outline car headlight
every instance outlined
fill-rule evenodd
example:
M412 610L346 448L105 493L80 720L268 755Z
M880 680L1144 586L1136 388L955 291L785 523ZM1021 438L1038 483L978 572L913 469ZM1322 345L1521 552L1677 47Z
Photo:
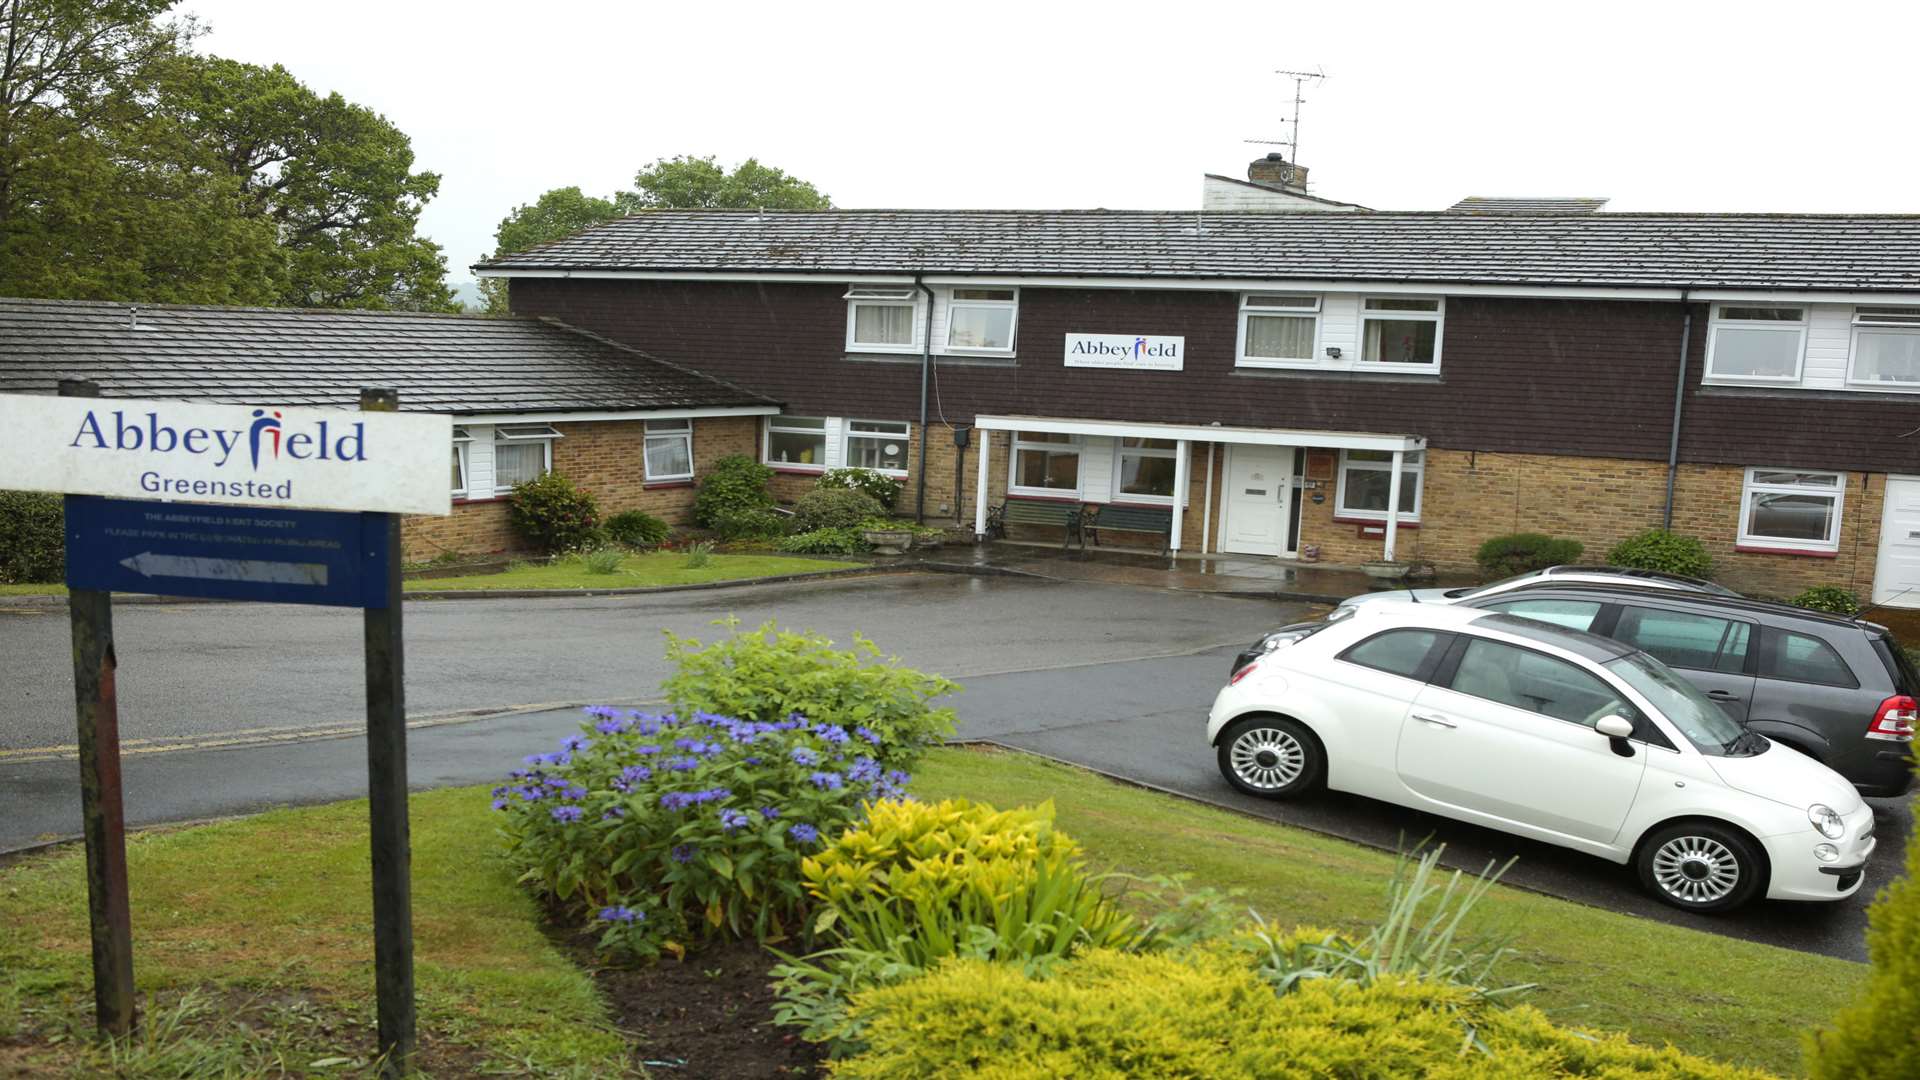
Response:
M1841 815L1831 808L1823 804L1814 804L1808 808L1808 820L1821 834L1829 839L1839 839L1845 834L1845 823Z

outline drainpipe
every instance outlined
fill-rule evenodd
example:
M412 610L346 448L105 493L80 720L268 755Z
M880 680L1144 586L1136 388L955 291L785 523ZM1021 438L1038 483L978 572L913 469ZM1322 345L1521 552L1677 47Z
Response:
M929 431L928 393L931 368L931 335L934 295L917 273L914 284L927 298L927 316L924 334L919 397L919 458L916 470L916 485L915 522L924 525L926 492ZM958 497L956 490L956 506Z
M1681 302L1683 306L1683 328L1677 369L1664 503L1662 528L1670 530L1672 524L1679 449L1693 315L1688 298L1688 289L1684 287L1681 291Z

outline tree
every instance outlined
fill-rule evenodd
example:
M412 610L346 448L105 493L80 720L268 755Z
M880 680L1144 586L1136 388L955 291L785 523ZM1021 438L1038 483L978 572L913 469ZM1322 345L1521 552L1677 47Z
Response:
M616 195L616 207L622 215L649 209L682 208L756 208L802 210L831 208L830 199L813 185L749 157L730 173L718 165L714 157L680 156L660 159L641 169L634 178L637 190Z
M1920 999L1914 992L1920 981L1920 830L1908 837L1904 876L1887 884L1869 910L1867 942L1871 970L1857 999L1837 1017L1832 1028L1812 1033L1807 1040L1807 1071L1817 1080L1904 1080L1920 1074L1920 1041L1916 1041L1916 1026L1920 1026Z
M495 257L521 252L562 238L617 216L614 201L585 195L578 186L549 190L533 203L518 206L502 220L496 231ZM479 282L489 313L504 314L508 312L506 280L486 277Z

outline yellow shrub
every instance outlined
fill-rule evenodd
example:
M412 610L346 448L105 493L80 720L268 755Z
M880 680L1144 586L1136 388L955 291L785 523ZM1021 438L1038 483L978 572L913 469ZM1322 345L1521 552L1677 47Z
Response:
M1134 1078L1426 1077L1441 1080L1530 1080L1560 1077L1678 1080L1758 1080L1763 1074L1664 1049L1635 1046L1619 1036L1599 1036L1557 1027L1532 1007L1501 1009L1476 1001L1467 990L1394 977L1366 987L1338 980L1313 980L1281 998L1225 949L1140 955L1096 949L1054 969L1051 978L1035 978L1010 965L952 960L929 975L855 996L853 1014L864 1026L867 1052L831 1064L832 1075L850 1080L901 1080L963 1076L997 1080L1069 1076L1077 1080Z
M861 895L951 898L967 885L979 886L991 894L1004 894L1011 886L1010 878L1031 872L1039 863L1072 860L1078 853L1077 844L1052 828L1053 804L1002 811L959 798L935 803L893 800L871 804L865 825L841 834L829 847L801 864L804 883L816 899L836 903L859 899Z

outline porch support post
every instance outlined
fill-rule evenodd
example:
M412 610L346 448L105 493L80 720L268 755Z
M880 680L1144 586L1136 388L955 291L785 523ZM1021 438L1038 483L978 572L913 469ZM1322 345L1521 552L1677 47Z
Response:
M1174 489L1174 501L1171 517L1169 543L1170 551L1176 553L1182 550L1182 539L1184 512L1190 486L1189 441L1183 439L1176 442Z
M975 513L974 518L974 532L976 541L985 539L988 502L989 464L993 431L976 427L980 435L978 452Z
M1213 497L1216 443L1209 442L1204 488L1203 515L1203 532L1200 551L1203 556L1211 551L1212 535L1211 513Z
M1384 533L1384 546L1383 559L1389 562L1394 561L1396 552L1398 508L1402 489L1402 472L1404 461L1404 451L1396 448L1391 455L1391 468Z

